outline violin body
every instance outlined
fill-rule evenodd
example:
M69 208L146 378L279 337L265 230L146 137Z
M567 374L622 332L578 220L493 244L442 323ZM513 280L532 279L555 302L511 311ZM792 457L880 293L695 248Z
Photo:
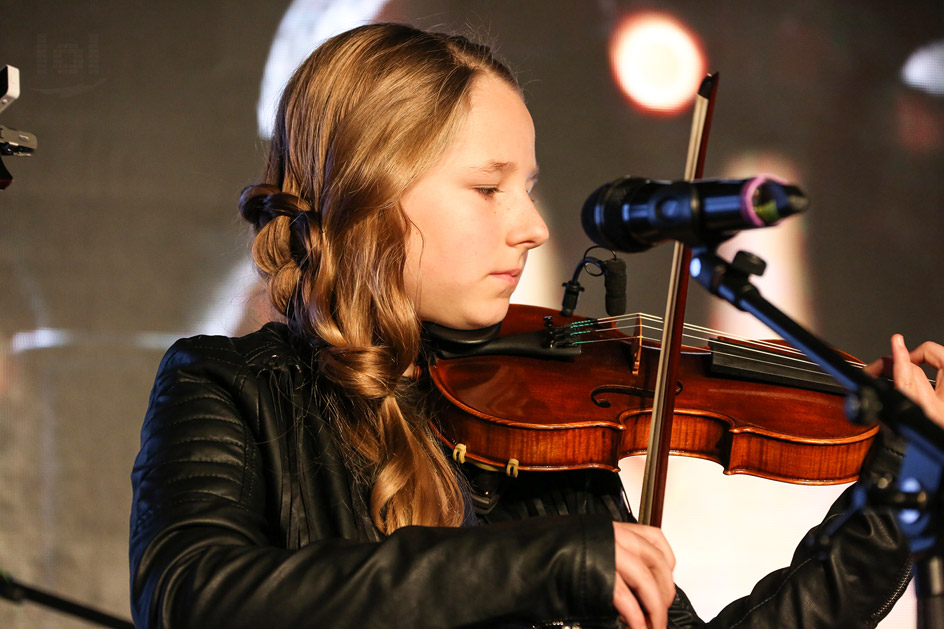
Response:
M478 355L429 361L429 378L439 399L434 428L445 443L477 463L504 468L511 460L521 470L558 470L580 468L602 468L618 471L619 458L646 453L660 345L639 335L618 333L618 340L582 345L580 354L559 360L518 355ZM710 368L712 350L707 347L683 347L679 363L670 453L718 461L727 474L743 473L800 484L834 484L854 481L878 427L856 426L845 419L843 395L714 374ZM500 332L503 337L541 329L550 315L555 326L573 323L551 310L529 306L512 306Z

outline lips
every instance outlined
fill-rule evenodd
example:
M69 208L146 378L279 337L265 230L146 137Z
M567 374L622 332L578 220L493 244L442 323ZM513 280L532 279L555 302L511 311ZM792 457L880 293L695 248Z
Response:
M491 276L506 281L511 284L516 284L521 274L522 270L521 268L518 268L491 273Z

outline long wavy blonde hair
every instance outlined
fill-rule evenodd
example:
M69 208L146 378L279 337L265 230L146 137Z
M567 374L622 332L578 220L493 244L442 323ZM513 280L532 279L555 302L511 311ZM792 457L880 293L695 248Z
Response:
M488 73L519 89L510 71L493 57L489 49L458 36L424 32L405 25L375 24L352 29L325 42L295 72L281 98L264 183L245 188L239 206L244 217L254 225L253 259L267 279L271 301L285 315L292 330L318 344L318 372L336 385L325 396L341 441L358 463L359 477L370 486L370 512L376 527L387 534L405 525L458 525L462 519L462 494L449 462L429 430L427 419L407 398L400 383L403 375L417 360L421 350L420 321L404 285L404 268L410 224L399 203L406 189L443 156L469 106L469 93L476 78Z

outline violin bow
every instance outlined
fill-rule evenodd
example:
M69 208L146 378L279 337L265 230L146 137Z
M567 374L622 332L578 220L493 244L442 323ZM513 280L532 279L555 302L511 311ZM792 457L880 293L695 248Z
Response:
M650 427L640 506L639 523L661 527L670 444L672 419L674 412L676 387L667 385L677 381L678 367L689 277L689 269L692 253L689 247L677 241L675 245L664 322L662 340ZM688 182L702 177L719 76L715 71L703 79L696 96L684 178Z

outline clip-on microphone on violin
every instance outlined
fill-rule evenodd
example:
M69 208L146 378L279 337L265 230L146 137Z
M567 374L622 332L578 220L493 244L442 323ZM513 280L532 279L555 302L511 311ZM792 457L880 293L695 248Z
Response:
M584 290L578 279L581 272L585 271L590 275L596 277L604 275L605 308L608 315L617 316L625 313L626 305L626 264L611 250L607 249L612 255L611 259L601 260L589 255L590 251L596 248L605 248L593 246L587 249L575 270L571 280L562 284L565 289L560 314L566 317L571 317L576 307L580 292ZM591 271L595 267L597 272Z
M807 542L825 548L855 510L875 506L896 510L900 527L908 537L913 558L917 597L918 625L923 629L944 627L944 430L928 419L920 407L893 388L890 382L869 376L860 369L850 366L840 354L767 301L750 281L750 275L762 275L767 264L754 254L740 250L731 263L716 255L717 246L740 230L768 226L805 209L808 203L799 188L764 177L742 180L698 180L691 182L658 182L637 178L624 178L603 186L589 196L582 213L583 226L590 239L600 245L627 252L643 251L666 240L678 240L692 247L690 275L708 291L756 317L836 379L847 390L846 415L850 422L867 425L880 421L907 441L898 481L887 477L874 485L862 481L855 487L850 512L821 530L819 536Z

